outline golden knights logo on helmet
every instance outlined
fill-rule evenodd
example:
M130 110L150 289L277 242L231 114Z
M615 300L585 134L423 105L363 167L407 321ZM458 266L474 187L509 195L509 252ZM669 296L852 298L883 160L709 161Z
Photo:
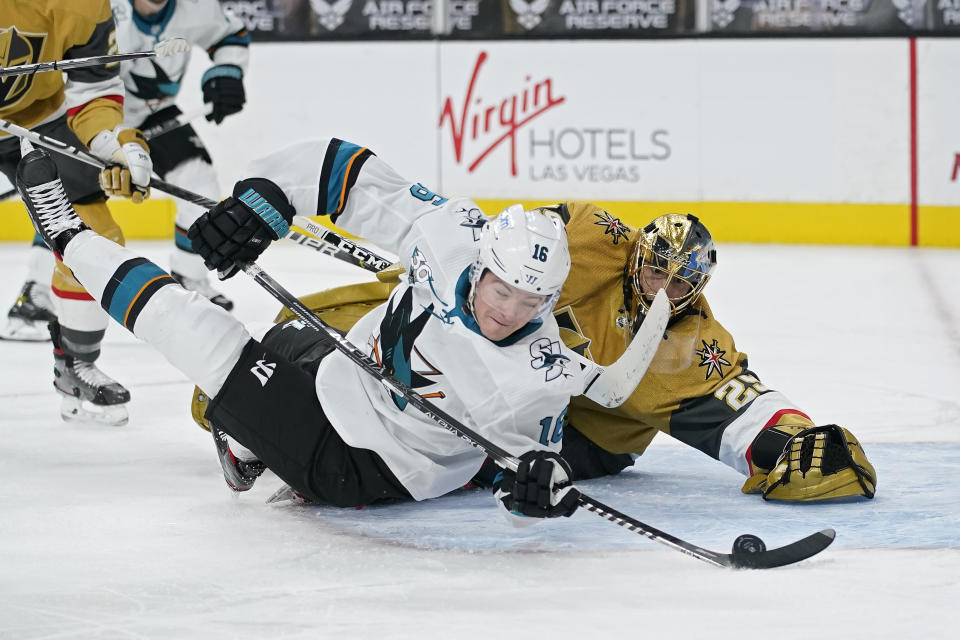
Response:
M658 290L662 287L667 293L671 306L671 314L675 316L689 308L698 300L716 264L716 250L710 233L697 217L690 214L673 214L658 217L639 232L627 269L633 312L634 326L639 326L640 316L645 315Z
M0 67L6 67L38 63L46 34L20 32L14 26L6 29L0 29ZM19 75L9 76L0 80L0 107L11 106L26 94L33 82L34 74Z

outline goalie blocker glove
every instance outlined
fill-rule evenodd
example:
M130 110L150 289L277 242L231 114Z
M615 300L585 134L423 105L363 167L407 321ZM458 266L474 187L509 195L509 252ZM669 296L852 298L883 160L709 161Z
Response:
M574 513L579 505L580 491L570 484L571 469L565 460L557 453L544 451L530 451L520 456L517 470L504 469L494 480L493 488L494 496L511 515L537 518L568 517Z
M234 187L233 194L199 217L188 230L188 235L196 252L202 257L207 268L219 271L222 280L234 275L242 265L256 260L272 241L283 237L288 233L295 211L283 192L274 182L263 178L249 178L237 182Z

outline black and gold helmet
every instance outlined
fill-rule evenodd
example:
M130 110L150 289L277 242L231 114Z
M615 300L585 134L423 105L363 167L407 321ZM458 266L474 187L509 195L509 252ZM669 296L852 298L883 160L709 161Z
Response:
M634 246L626 271L628 292L626 291L632 313L634 327L638 327L659 288L664 288L669 296L672 316L680 314L699 298L716 264L716 250L710 233L697 217L690 214L677 214L673 213L658 217L641 230Z

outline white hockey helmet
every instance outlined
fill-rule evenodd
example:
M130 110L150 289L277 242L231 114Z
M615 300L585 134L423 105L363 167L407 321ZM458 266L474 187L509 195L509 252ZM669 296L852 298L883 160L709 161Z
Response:
M472 311L474 291L486 269L508 284L527 292L543 295L544 300L535 317L542 317L553 309L570 269L571 262L564 223L556 213L548 210L524 210L520 203L509 207L485 223L481 230L478 255L470 274L471 289L469 299Z

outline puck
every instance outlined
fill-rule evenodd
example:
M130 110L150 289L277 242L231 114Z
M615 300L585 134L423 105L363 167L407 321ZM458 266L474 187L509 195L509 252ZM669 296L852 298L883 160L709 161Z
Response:
M757 536L750 534L739 535L733 543L732 550L734 554L759 553L766 551L765 543Z

